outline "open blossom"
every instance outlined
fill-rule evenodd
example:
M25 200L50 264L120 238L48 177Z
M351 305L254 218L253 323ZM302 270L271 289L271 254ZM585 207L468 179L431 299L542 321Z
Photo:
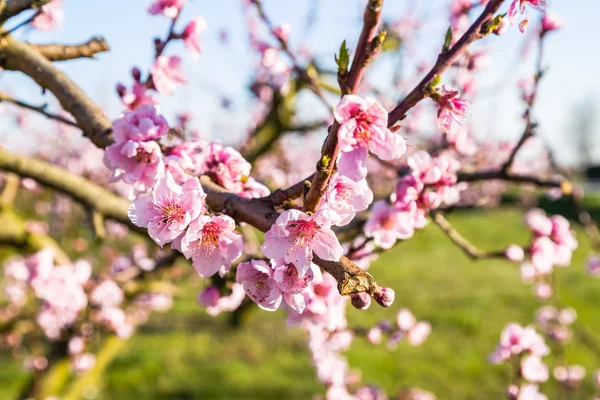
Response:
M517 245L509 245L505 251L505 255L508 260L514 262L522 261L524 258L525 253L524 252L523 248Z
M195 59L202 51L202 45L199 38L199 34L205 31L207 26L205 19L201 17L196 16L192 18L192 19L184 29L180 36L180 37L184 42L185 46Z
M369 188L365 179L354 181L345 176L335 173L330 178L327 191L321 202L332 212L332 224L340 226L348 224L355 216L357 212L366 210L373 199L373 193Z
M388 118L387 111L373 99L369 98L363 99L356 95L344 95L334 112L335 118L339 125L338 136L341 154L338 163L339 173L351 179L357 181L367 176L366 160L369 150L383 160L390 160L400 158L406 151L406 145L402 137L393 133L387 128Z
M282 300L282 292L273 278L273 270L264 260L250 260L252 261L240 263L237 268L236 275L236 281L242 285L247 295L261 308L268 311L274 311L279 308Z
M200 167L199 173L209 176L215 182L227 189L235 192L242 191L243 183L248 177L251 170L251 164L243 158L239 152L230 147L225 147L221 144L217 142L213 142L208 146L207 153Z
M576 389L580 385L582 380L585 378L586 372L585 368L579 365L571 365L569 366L559 366L554 369L553 374L557 381L571 389Z
M443 86L436 99L440 107L438 111L438 126L443 133L451 133L456 123L460 124L463 118L467 115L469 107L469 101L460 98L460 92L461 91Z
M115 143L107 147L104 156L104 163L113 173L112 180L123 179L126 183L138 185L141 190L153 185L156 179L162 172L164 168L160 146L156 141L168 132L169 127L163 116L156 114L156 110L153 106L147 105L126 113L113 123L113 136Z
M138 198L130 205L128 213L130 220L137 226L148 228L148 234L161 247L182 235L189 224L205 211L204 200L206 196L197 178L189 179L181 186L176 183L169 170L154 185L151 195Z
M417 321L415 317L409 309L401 309L397 315L396 322L398 327L403 335L406 335L408 342L413 346L419 346L425 341L431 332L431 326L428 322L422 321Z
M548 400L547 396L540 392L538 386L534 384L526 384L519 388L517 386L517 394L515 398L517 400Z
M292 264L288 264L280 260L272 260L272 266L274 270L273 277L277 285L282 292L284 301L290 308L299 313L303 313L305 306L305 298L304 293L309 286L314 282L319 283L323 281L320 268L313 264L306 272L303 277L299 276L297 268Z
M587 272L592 276L600 276L600 258L596 255L593 254L589 256L587 263Z
M53 30L61 27L64 23L65 18L65 14L63 8L63 0L52 0L51 2L41 7L41 13L35 17L31 23L32 26L39 30L46 31Z
M549 373L547 365L543 363L540 357L534 355L530 355L525 357L521 361L521 371L523 378L529 382L538 383L547 381L549 377Z
M158 56L151 69L152 81L157 91L166 95L172 95L177 87L186 83L187 83L187 79L183 74L181 70L181 58L177 56Z
M365 236L374 238L375 244L385 249L389 249L395 244L398 239L403 240L410 238L414 235L414 228L409 218L409 213L402 212L387 204L386 200L378 200L373 206L371 214L364 227Z
M325 260L338 261L343 255L343 249L331 227L331 222L328 210L321 210L311 215L295 209L283 211L270 230L265 233L264 242L261 248L265 256L274 259L283 259L286 263L295 265L298 270L299 277L303 277L305 273L311 266L314 251L316 255Z
M210 277L221 269L225 273L230 269L231 263L241 255L243 250L243 240L241 235L235 231L235 221L231 218L225 215L202 215L193 221L190 225L186 233L181 239L180 248L182 252L187 259L192 258L192 262L194 267L201 277Z
M526 5L528 5L540 11L544 11L545 5L545 0L513 0L509 8L508 15L508 20L513 26L519 13L524 14L526 18L520 23L519 28L523 34L525 32L528 22L527 16Z
M549 236L552 232L553 228L553 224L551 220L546 216L543 210L539 209L532 209L526 213L524 218L526 224L533 233L540 236Z
M509 359L513 356L525 353L537 357L541 357L549 354L549 349L545 343L543 337L538 334L532 327L523 327L515 323L511 323L505 327L502 333L500 342L495 352L490 357L490 361L497 363L501 363Z
M169 18L175 18L179 13L181 9L185 4L188 0L157 0L153 3L152 3L148 9L148 12L153 15L161 14Z

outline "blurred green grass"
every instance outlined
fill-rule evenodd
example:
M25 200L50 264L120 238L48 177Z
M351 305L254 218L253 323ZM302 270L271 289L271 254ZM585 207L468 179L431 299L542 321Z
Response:
M487 362L487 357L495 348L501 331L507 322L530 323L539 304L532 294L532 288L520 282L518 265L498 260L471 261L435 226L431 224L412 239L381 255L370 270L380 284L392 287L396 292L396 301L389 310L374 305L367 312L348 308L349 325L353 327L370 326L382 319L393 319L400 308L407 307L420 319L428 320L434 328L430 337L422 346L415 348L403 343L394 351L388 351L384 345L372 345L358 336L347 354L351 366L361 370L363 381L382 385L390 395L414 385L433 392L441 399L502 399L510 374L508 366L496 366ZM102 399L304 399L324 391L322 385L316 380L302 329L285 327L285 311L270 313L252 308L241 328L231 329L226 314L212 319L194 302L200 282L193 280L183 289L172 310L165 314L155 314L146 326L142 327L110 366L102 387L88 393ZM496 250L512 243L525 244L529 237L521 222L521 213L511 206L499 210L451 214L448 218L463 235L483 249ZM558 296L562 302L577 309L580 321L600 339L600 279L594 280L585 273L585 262L590 250L584 236L578 231L579 246L571 266L557 271ZM27 379L19 364L4 353L0 353L0 399L13 399ZM582 344L569 344L566 349L567 361L585 366L588 372L582 392L570 399L589 398L593 392L592 373L600 364L600 359ZM556 398L553 383L541 386L551 399Z

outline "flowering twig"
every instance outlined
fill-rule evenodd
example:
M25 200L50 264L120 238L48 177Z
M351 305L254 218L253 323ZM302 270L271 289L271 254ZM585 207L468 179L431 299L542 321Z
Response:
M34 111L43 115L48 118L53 119L70 126L78 128L80 127L74 122L66 118L59 115L50 113L46 111L47 105L35 106L13 98L4 93L0 93L0 102L5 101L16 105L20 107Z
M109 51L110 49L105 39L98 37L94 37L86 42L78 45L46 44L42 45L36 44L29 44L32 48L39 52L45 57L51 61L63 61L81 58L94 58L94 55L98 53Z
M92 209L106 217L122 223L137 231L146 231L132 224L128 216L129 202L107 191L103 188L81 177L72 174L66 170L36 159L10 153L0 149L0 169L33 179L49 187L67 194L85 206ZM247 199L230 192L211 181L207 176L202 176L201 181L203 188L207 195L206 201L211 210L223 212L240 222L248 223L264 232L270 229L278 216L272 204L264 199ZM377 286L370 274L366 273L350 260L344 257L338 261L324 261L315 256L314 262L337 279L339 283L339 289L342 294L350 294L356 291L364 291L373 292Z
M302 80L306 82L311 90L322 102L329 110L331 106L325 97L317 81L312 75L308 73L307 69L301 66L295 55L290 49L287 40L280 35L276 34L276 28L270 19L269 19L264 10L260 0L251 0L257 10L259 16L275 39L279 42L281 48L288 56L292 62L294 69L298 74Z
M488 252L478 248L461 235L450 223L444 216L442 212L434 211L432 215L434 221L460 249L464 251L470 258L475 259L504 258L506 258L505 251L498 251Z
M361 82L364 71L375 53L379 52L379 47L373 45L377 36L376 31L380 21L383 0L369 0L365 8L363 16L363 26L359 38L351 67L346 76L342 76L341 86L343 94L356 93ZM305 198L304 206L304 210L310 212L314 212L326 191L328 181L335 168L337 158L339 153L338 134L339 125L335 120L333 124L329 129L329 131L322 148L321 157L317 164L315 174Z
M409 94L388 114L388 126L391 127L398 121L404 119L408 111L419 102L426 97L426 92L434 80L442 75L467 48L471 43L482 38L488 34L485 30L493 19L495 14L502 4L504 0L491 0L486 7L480 16L458 41L456 44L446 51L440 53L434 66L429 72Z

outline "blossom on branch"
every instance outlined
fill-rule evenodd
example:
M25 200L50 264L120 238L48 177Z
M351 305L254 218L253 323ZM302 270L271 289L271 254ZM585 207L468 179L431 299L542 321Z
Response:
M313 253L325 260L338 261L343 255L343 249L331 227L331 219L329 210L321 210L311 215L295 209L283 211L274 224L265 234L265 239L261 249L266 257L273 259L282 259L287 263L295 265L301 278L311 268Z
M344 95L334 112L335 119L339 123L338 138L341 152L338 163L339 173L355 181L362 179L367 175L366 161L369 151L373 153L383 160L392 160L401 157L406 151L406 145L404 139L387 129L388 117L387 111L381 105L371 98L364 99L356 95Z
M161 14L169 18L173 18L177 17L182 7L186 4L187 0L157 0L148 7L148 12L153 15Z
M131 204L128 214L131 221L137 226L148 228L148 234L161 247L183 234L190 223L198 218L205 210L204 200L206 196L197 178L189 179L181 186L176 183L169 170L154 185L151 195L139 197Z

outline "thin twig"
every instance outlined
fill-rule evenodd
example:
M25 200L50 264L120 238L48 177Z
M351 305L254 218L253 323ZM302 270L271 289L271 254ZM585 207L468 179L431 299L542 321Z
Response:
M488 252L480 249L463 237L457 230L453 228L449 221L444 217L443 213L436 211L432 211L432 216L434 221L460 249L472 259L506 258L505 251L500 251Z
M13 98L4 93L0 93L0 102L5 101L16 105L20 107L34 111L43 115L48 118L53 119L70 126L77 128L80 127L74 122L59 115L50 113L46 111L47 105L35 106Z
M449 68L454 62L467 48L471 43L484 37L486 33L482 31L493 18L495 14L502 4L504 0L491 0L486 7L480 16L458 41L458 42L447 51L439 54L436 63L426 76L420 82L388 115L388 126L391 127L398 121L404 119L408 111L419 102L426 97L426 90L434 80Z
M292 62L294 69L305 83L307 83L312 92L320 99L327 109L331 109L332 107L324 96L319 84L314 77L310 75L305 67L301 66L296 56L290 49L287 40L276 34L276 28L265 12L260 0L251 0L257 10L259 16L265 24L272 35L279 43L282 49L288 56Z

